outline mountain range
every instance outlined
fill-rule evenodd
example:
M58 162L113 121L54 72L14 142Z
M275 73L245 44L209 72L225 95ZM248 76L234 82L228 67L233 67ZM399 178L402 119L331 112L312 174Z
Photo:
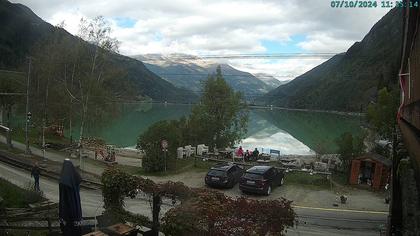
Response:
M276 88L282 85L286 84L291 81L291 79L287 80L283 80L281 81L277 79L273 76L269 74L265 73L255 73L254 76L259 79L261 80L268 85L272 87Z
M402 9L394 8L375 24L362 41L354 43L345 53L338 54L320 65L284 84L275 78L265 74L253 74L239 70L227 64L220 64L226 80L235 90L243 92L247 100L262 105L272 105L293 108L350 111L363 111L370 102L375 100L379 88L386 87L395 87L398 73L402 33ZM115 94L123 94L128 90L137 92L135 98L142 97L149 97L156 101L164 101L186 103L197 101L201 90L203 80L210 74L214 73L216 68L219 64L202 58L184 54L162 55L157 54L139 55L134 58L114 53L109 55L113 66L125 72L111 81L109 88ZM51 35L56 28L40 18L24 5L11 3L5 0L0 0L0 69L21 70L26 64L26 57L30 55L32 47ZM60 34L74 42L80 39L60 28Z
M273 77L266 74L260 74L256 76L250 73L236 69L228 64L222 64L203 58L196 56L184 54L170 54L168 55L156 54L135 55L134 58L143 61L147 68L169 82L170 82L179 88L183 88L191 90L200 94L203 82L207 77L215 72L218 65L220 65L222 70L223 76L227 82L234 90L242 92L247 100L251 100L256 97L266 93L282 84L282 83Z
M26 57L29 56L34 45L51 36L56 28L40 18L27 7L21 4L15 4L5 0L0 0L0 69L16 70L26 64ZM158 101L165 101L185 103L196 101L199 97L189 90L178 88L149 70L145 66L141 61L115 53L110 53L109 57L114 67L125 72L120 76L115 78L109 83L117 86L109 86L114 94L122 94L128 89L136 91L138 94L132 98L143 97L148 97ZM77 42L78 38L72 35L63 29L59 29L62 36L68 38L70 42Z
M334 110L345 111L364 111L369 103L375 100L378 90L384 87L392 88L396 86L399 67L401 46L402 42L402 9L394 8L375 24L361 42L356 42L344 53L338 54L320 65L297 77L289 83L280 86L258 99L258 103L267 105L269 104L282 107L308 109Z

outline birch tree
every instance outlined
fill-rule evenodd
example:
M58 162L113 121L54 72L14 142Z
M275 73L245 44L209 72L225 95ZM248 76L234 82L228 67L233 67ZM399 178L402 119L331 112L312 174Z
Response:
M108 60L110 55L117 52L119 43L115 38L111 37L111 29L108 22L100 15L92 20L82 18L80 22L78 35L79 39L74 51L74 57L72 65L66 66L65 71L65 78L66 80L65 87L73 102L74 100L80 107L80 126L78 146L79 148L79 156L82 145L82 140L84 135L86 122L89 115L89 108L95 98L100 97L103 83L106 77L107 73L112 73L109 69L110 61ZM67 80L70 80L70 86L69 84Z

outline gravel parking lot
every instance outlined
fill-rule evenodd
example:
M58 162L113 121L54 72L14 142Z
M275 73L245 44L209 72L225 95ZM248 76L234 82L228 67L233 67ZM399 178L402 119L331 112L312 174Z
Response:
M302 206L329 208L376 211L388 211L389 205L384 203L385 194L349 187L340 188L340 192L336 192L336 189L319 189L308 186L287 183L287 174L286 176L284 185L274 189L270 196L248 195L242 194L237 184L233 189L217 189L229 196L234 197L244 196L255 199L277 199L282 197L293 201L295 205ZM207 188L204 183L204 179L206 172L188 171L176 175L159 177L153 176L146 177L158 182L173 181L180 181L191 187L203 187ZM341 194L345 194L348 198L347 204L338 204L338 207L334 207L333 204L337 203Z

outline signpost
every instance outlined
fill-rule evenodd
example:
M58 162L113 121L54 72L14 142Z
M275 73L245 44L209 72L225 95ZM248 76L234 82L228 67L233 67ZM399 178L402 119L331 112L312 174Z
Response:
M167 160L166 160L167 158L168 144L167 140L162 140L161 143L162 150L164 153L164 169L166 173L167 170Z

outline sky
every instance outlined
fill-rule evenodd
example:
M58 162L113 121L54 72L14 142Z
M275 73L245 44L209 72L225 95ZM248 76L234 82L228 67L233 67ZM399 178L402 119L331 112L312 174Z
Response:
M208 0L88 0L12 0L12 2L24 4L33 10L36 14L49 23L56 25L64 21L66 30L76 35L81 17L90 18L103 15L112 27L112 35L120 41L120 53L128 56L152 53L166 54L181 53L199 55L306 53L344 53L354 42L362 40L371 28L389 9L380 7L374 8L331 8L331 0ZM278 59L227 59L223 60L236 68L253 73L264 73L273 75L280 80L292 79L326 60L327 59L314 57L309 59L296 58Z

